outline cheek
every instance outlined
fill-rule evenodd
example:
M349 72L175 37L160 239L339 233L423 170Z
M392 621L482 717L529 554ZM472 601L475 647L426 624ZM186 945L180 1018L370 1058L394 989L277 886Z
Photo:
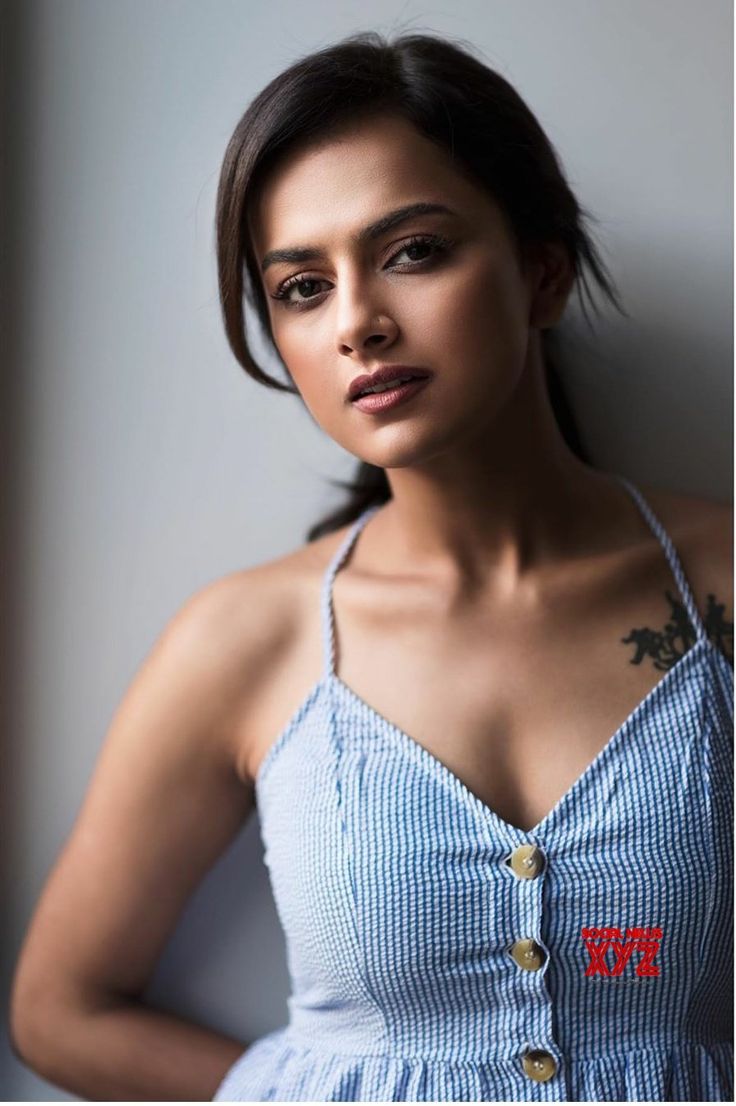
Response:
M484 422L502 406L515 387L524 369L528 352L529 334L525 287L512 268L503 263L493 263L484 258L476 264L465 267L446 282L441 303L436 303L433 317L428 319L421 343L430 364L435 366L440 374L437 391L438 401L448 425L471 427L480 417Z
M305 312L294 319L289 318L272 326L272 333L280 354L300 395L302 402L316 424L332 439L349 451L354 445L355 428L351 426L352 411L345 405L343 390L358 370L351 371L348 362L340 366L341 357L336 353L334 328L326 313L316 310L312 313Z
M505 268L486 263L468 269L458 276L454 289L448 291L444 309L437 320L437 325L445 325L454 331L456 348L469 354L473 352L481 353L485 359L506 354L513 355L526 345L528 330L527 316L523 285Z
M272 333L275 345L288 370L293 382L305 400L311 405L313 399L318 402L320 393L324 391L330 365L334 362L334 355L330 356L324 328L312 324L302 315L301 318L272 321Z
M474 368L483 367L483 375L487 380L489 363L501 373L511 371L524 359L528 337L527 311L524 285L511 259L499 252L490 257L485 245L480 253L471 249L454 264L431 274L401 280L388 290L389 307L394 311L401 337L401 351L411 358L437 368L472 376ZM295 342L294 357L300 356Z

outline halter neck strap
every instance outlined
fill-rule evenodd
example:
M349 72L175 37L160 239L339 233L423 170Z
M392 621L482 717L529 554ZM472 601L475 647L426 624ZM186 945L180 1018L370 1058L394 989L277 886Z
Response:
M323 656L323 670L325 678L333 676L335 671L336 641L333 596L333 582L338 571L348 556L358 536L368 521L383 504L373 504L364 510L353 523L332 557L324 574L321 592L321 613Z
M627 478L619 474L614 474L617 480L622 484L632 497L652 531L660 543L677 585L697 639L707 638L707 631L675 547L668 533L637 486Z

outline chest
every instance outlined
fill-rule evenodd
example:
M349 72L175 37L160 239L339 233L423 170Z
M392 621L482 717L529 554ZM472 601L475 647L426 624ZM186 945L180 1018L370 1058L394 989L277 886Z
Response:
M387 587L379 598L339 575L333 586L336 650L335 675L353 701L421 746L503 820L524 831L538 824L587 770L633 712L637 710L688 647L689 642L672 637L666 649L663 631L673 610L665 592L673 586L666 569L654 565L655 579L645 572L638 587L587 588L561 589L542 602L525 607L472 604L457 613L422 591ZM251 762L252 771L316 677L321 650L318 627L313 624L282 670L280 700L269 695L262 709L259 740ZM657 643L656 648L641 649L646 641Z
M446 649L400 648L400 635L368 655L353 654L342 666L339 680L375 713L425 749L503 820L524 831L540 823L610 742L629 717L667 674L649 660L633 665L617 635L589 637L585 644L549 632L542 641L491 636L474 647L471 634L446 644Z

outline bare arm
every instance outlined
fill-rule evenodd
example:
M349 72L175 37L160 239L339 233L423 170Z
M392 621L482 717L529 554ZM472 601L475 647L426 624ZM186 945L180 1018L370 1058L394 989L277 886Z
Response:
M90 1005L83 1010L76 999L59 1008L53 1026L47 1017L47 1034L28 1044L28 1052L17 1052L22 1060L50 1082L81 1099L96 1101L210 1101L224 1074L246 1048L246 1044L175 1015L155 1010L138 999L111 999L107 1007Z
M113 718L77 820L42 891L18 958L11 996L11 1033L16 1054L45 1078L79 1096L97 1100L207 1100L246 1044L145 1005L141 998L160 955L190 894L246 822L253 808L252 784L236 774L238 723L243 721L241 705L269 662L269 643L276 635L274 612L267 617L263 583L256 570L214 583L191 598L167 626L131 684Z

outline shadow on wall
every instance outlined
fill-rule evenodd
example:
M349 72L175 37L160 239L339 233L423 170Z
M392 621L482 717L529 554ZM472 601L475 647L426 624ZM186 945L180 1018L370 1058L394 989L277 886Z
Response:
M263 858L260 824L256 810L226 852L221 856L191 897L159 962L144 998L153 1005L170 1010L250 1043L258 1036L287 1024L290 987L284 939ZM182 974L182 964L187 966L186 976Z

